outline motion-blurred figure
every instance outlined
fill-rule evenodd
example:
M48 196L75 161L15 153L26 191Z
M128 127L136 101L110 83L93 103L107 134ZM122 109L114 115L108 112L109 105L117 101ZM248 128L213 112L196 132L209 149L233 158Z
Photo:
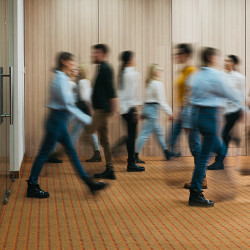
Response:
M93 134L96 131L98 131L100 138L100 143L104 150L105 157L106 163L106 167L105 171L99 174L94 175L95 178L116 179L113 165L111 152L108 134L108 122L110 118L117 110L117 99L113 81L113 73L110 65L106 62L108 54L108 47L104 44L98 44L93 46L92 53L92 57L93 63L98 65L97 70L93 91L92 98L92 103L94 110L92 125L87 127L87 131L89 135Z
M55 72L55 76L52 82L50 100L48 106L50 109L50 113L46 125L46 133L40 151L33 164L28 182L27 196L37 198L49 198L49 193L42 190L38 184L38 177L49 155L54 148L57 142L62 143L65 147L75 168L82 179L89 187L92 193L103 188L107 185L101 182L93 182L83 168L79 160L68 133L67 126L68 120L71 114L85 124L90 124L92 119L75 106L75 98L69 84L70 79L68 75L74 66L74 62L73 55L67 52L62 52L58 55L57 62L57 67Z
M151 134L155 133L157 137L159 143L162 149L167 160L174 156L174 153L168 150L164 137L164 133L158 121L160 113L160 108L163 108L165 112L169 115L169 119L171 120L173 119L171 107L167 104L165 96L165 91L163 83L159 80L160 78L160 70L158 64L151 64L148 70L148 74L146 82L146 87L144 105L142 113L142 117L144 120L141 130L136 143L136 156L138 161L142 163L146 162L141 161L138 156L144 144L147 140Z
M243 103L245 96L245 78L243 75L236 71L236 67L239 62L239 58L234 55L228 55L225 60L225 67L226 73L228 77L229 82L228 83L228 87L230 91L234 92L237 97L239 102ZM229 100L227 100L225 105L224 112L225 124L222 133L222 137L225 144L228 150L229 141L234 140L238 146L240 143L240 139L236 137L231 137L231 132L234 127L237 123L243 116L243 111L239 107ZM223 160L216 156L215 162L211 165L206 168L209 170L220 170L224 168Z
M217 136L217 124L216 117L218 109L222 104L225 98L231 100L239 109L243 107L237 96L228 87L223 73L215 69L218 58L216 49L212 48L205 48L202 52L202 61L204 65L194 76L192 82L191 99L191 103L195 109L197 109L196 115L192 114L191 120L192 119L194 126L198 128L200 133L202 136L202 142L201 153L197 162L196 162L191 184L189 202L189 206L206 206L204 207L214 206L213 201L207 200L202 193L202 184L203 180L206 175L206 166L212 151L216 151L221 157L225 157L226 153L226 148L224 144L220 142L219 138Z
M77 85L77 106L85 113L91 116L93 112L92 109L91 99L92 91L91 83L88 77L87 69L85 64L81 64L79 68L79 75ZM86 162L98 162L102 161L100 150L98 142L98 138L96 134L92 134L91 137L91 143L94 153L94 154L91 158L86 160ZM75 119L73 122L72 126L71 135L72 143L75 145L79 139L81 133L84 127L84 124Z
M190 129L188 136L189 147L192 154L195 162L196 162L200 154L200 150L201 150L199 133L197 128L192 128L191 124L187 125L187 121L186 117L188 112L191 112L190 101L190 87L187 82L191 75L197 70L195 66L192 66L190 62L192 55L192 46L189 44L178 44L175 49L176 51L175 56L176 62L182 66L182 69L180 70L176 80L176 85L178 96L178 103L179 113L177 119L175 119L172 133L170 137L170 145L173 152L177 139L181 133L183 126ZM206 185L206 180L204 180L204 188ZM177 152L177 157L179 154Z
M120 104L120 112L127 126L127 138L126 143L128 155L127 166L127 172L140 172L145 170L145 168L140 166L136 164L135 153L135 143L137 130L138 118L138 111L137 107L140 103L140 93L139 78L139 74L134 68L135 64L134 53L130 51L124 51L121 55L121 68L118 77L118 93Z

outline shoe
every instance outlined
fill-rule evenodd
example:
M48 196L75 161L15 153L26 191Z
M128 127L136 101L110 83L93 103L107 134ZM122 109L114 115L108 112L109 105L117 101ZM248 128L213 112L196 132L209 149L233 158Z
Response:
M115 180L116 178L114 170L112 168L106 167L105 171L99 174L94 174L94 178L103 179L110 179Z
M94 195L96 192L97 191L101 190L107 187L108 185L107 183L101 182L95 182L90 178L87 180L85 180L86 183L90 189L91 193Z
M179 151L178 153L174 153L174 156L172 157L177 157L175 158L181 157L181 153Z
M89 159L86 160L86 162L101 162L102 160L101 155L99 150L95 150L97 151L94 151L94 155Z
M207 179L206 176L203 180L203 182L201 188L203 189L207 189ZM187 183L185 183L184 186L184 188L189 189L191 188L191 182Z
M168 150L165 150L164 153L167 160L169 160L176 155L176 154Z
M129 172L141 172L145 171L145 168L138 165L134 162L130 162L130 164L128 161L127 170Z
M63 161L57 158L52 156L53 157L49 157L47 161L49 163L59 163L57 164L62 163L63 163Z
M218 162L214 162L214 163L207 167L207 170L223 170L224 169L224 165L222 161L222 163Z
M202 193L202 191L195 191L191 189L190 189L189 206L207 207L212 207L214 206L214 202L206 199Z
M145 161L142 161L139 157L139 153L135 153L135 162L138 163L145 164Z
M48 198L50 196L48 192L43 191L38 184L29 183L31 182L28 180L25 181L28 183L27 193L27 197L40 198Z

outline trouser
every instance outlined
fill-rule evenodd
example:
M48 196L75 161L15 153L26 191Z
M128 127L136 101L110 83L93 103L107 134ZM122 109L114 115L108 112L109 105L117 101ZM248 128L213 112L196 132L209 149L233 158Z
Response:
M92 119L92 124L88 126L86 126L86 131L88 135L89 140L91 135L92 134L97 131L99 133L100 143L104 150L104 152L106 163L106 167L113 168L112 158L111 153L110 145L108 135L108 124L109 114L107 113L103 110L99 109L95 109L94 112Z
M135 143L137 130L137 126L138 122L137 119L135 119L134 109L132 107L129 112L125 114L122 115L122 116L126 123L127 127L127 139L126 143L128 155L128 163L135 163Z
M195 167L192 178L191 189L198 191L202 190L201 188L203 180L206 175L206 168L211 152L213 151L220 155L225 157L226 152L226 148L224 144L220 142L219 138L217 136L217 124L216 120L217 108L201 107L198 110L197 124L196 125L200 132L203 137L201 149L201 153Z
M225 144L228 149L228 147L229 143L231 139L230 132L235 125L237 121L238 121L241 116L241 110L238 111L230 114L226 114L225 117L226 122L224 128L223 127L222 137Z
M151 134L155 133L157 137L159 143L163 151L167 150L167 146L165 141L164 136L163 130L158 122L159 114L159 105L157 104L145 104L143 112L143 114L146 118L143 124L136 143L136 153L140 153L140 152L148 138L149 138Z
M194 158L194 162L196 163L200 154L201 148L200 142L200 138L198 128L193 128L192 130L191 128L188 134L188 138L189 148L191 153ZM182 121L182 110L179 115L179 117L174 123L172 133L170 136L170 145L172 150L174 151L174 147L179 136L180 136L182 129L183 126Z
M68 133L67 126L68 113L65 111L60 111L52 110L48 118L46 125L46 134L39 152L33 164L29 179L30 182L37 184L38 182L38 178L43 167L45 162L47 161L49 155L54 148L57 142L60 142L66 149L67 154L69 155L74 167L78 173L81 177L81 178L85 180L89 178L89 177L83 168L79 160Z
M75 119L72 123L71 136L71 138L73 145L77 145L76 144L79 139L81 133L85 126L83 123ZM100 150L98 142L98 138L96 134L92 134L91 137L91 145L94 151L99 150Z

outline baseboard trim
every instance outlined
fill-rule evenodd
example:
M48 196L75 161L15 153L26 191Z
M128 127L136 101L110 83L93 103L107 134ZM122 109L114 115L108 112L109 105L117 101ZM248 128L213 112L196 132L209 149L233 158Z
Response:
M22 168L24 164L24 162L26 158L25 154L24 154L21 164L20 170L18 171L10 171L9 178L12 179L19 179L20 177L20 173L21 175Z

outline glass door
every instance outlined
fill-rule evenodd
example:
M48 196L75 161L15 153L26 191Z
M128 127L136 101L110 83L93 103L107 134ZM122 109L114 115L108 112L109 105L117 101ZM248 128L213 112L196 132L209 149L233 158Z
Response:
M0 16L1 20L0 29L0 197L5 205L7 204L8 198L10 194L10 187L11 183L10 174L10 149L11 145L10 136L10 129L13 124L13 72L14 60L13 51L14 47L13 42L13 0L0 0Z

